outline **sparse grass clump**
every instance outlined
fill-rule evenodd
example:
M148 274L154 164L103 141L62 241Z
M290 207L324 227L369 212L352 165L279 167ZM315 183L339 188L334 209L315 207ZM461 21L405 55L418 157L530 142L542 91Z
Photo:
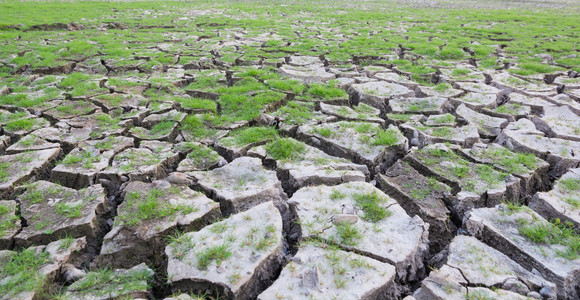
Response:
M83 294L91 294L99 296L111 295L115 294L124 295L129 292L138 291L145 291L149 289L151 284L147 283L152 279L154 274L149 269L130 270L119 272L109 268L96 271L89 272L85 277L73 283L68 289Z
M19 228L18 222L19 218L17 215L13 214L12 215L13 211L8 205L1 205L0 203L0 216L3 220L4 221L0 221L0 236L4 236L7 230Z
M353 198L357 207L362 210L364 214L362 217L363 220L374 223L381 221L390 216L392 212L382 206L387 200L382 196L376 192L360 194L354 194Z
M223 261L227 259L231 256L230 246L226 243L221 244L223 245L214 246L206 248L197 253L196 258L197 256L197 267L202 270L206 270L210 263L215 260L218 266Z
M355 226L357 225L343 224L338 224L334 225L336 226L337 233L340 239L340 242L345 244L346 245L351 246L355 246L362 237L362 235L359 231L358 227Z
M519 225L518 230L520 234L532 242L540 244L558 244L566 247L564 251L556 250L557 254L569 260L573 260L580 257L580 235L575 231L573 227L566 224L562 224L558 218L552 223L533 222L531 223L524 219L518 219Z
M561 179L558 181L558 185L563 191L567 192L571 192L580 190L580 179L570 178L566 178L568 179Z
M174 189L164 190L154 188L145 194L139 191L126 193L122 209L116 221L117 223L122 222L123 225L128 226L139 226L143 221L171 216L177 213L187 214L199 210L196 207L183 205L173 205L168 202L163 200L163 198L179 192L180 191Z

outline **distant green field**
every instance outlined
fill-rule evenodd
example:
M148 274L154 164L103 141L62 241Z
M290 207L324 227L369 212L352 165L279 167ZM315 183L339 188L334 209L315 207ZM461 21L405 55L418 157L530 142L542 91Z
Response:
M568 66L580 72L580 58L563 58L579 50L578 5L565 9L538 9L533 6L516 9L477 8L469 9L469 2L464 1L432 7L404 5L380 1L361 2L356 5L332 1L320 1L314 5L304 1L295 1L297 5L282 5L283 1L251 2L229 1L203 1L183 2L163 1L109 2L87 1L45 2L10 2L0 3L0 42L0 56L4 64L2 75L12 74L10 66L18 68L29 63L32 67L51 66L100 52L109 59L126 59L135 54L145 54L147 46L158 44L172 36L190 44L208 44L229 39L226 32L246 31L249 36L272 32L280 37L268 41L259 49L247 47L245 57L278 58L292 52L307 55L325 55L326 59L335 64L345 63L353 56L381 56L399 47L409 48L417 55L412 61L405 59L392 61L403 70L416 74L430 73L433 67L448 66L446 62L464 59L469 55L464 48L472 52L481 69L496 68L503 64L492 55L499 44L509 57L504 60L519 64L512 72L519 75L527 75L552 72ZM73 22L88 28L80 31L30 30L33 25ZM93 29L106 22L118 22L127 29L100 32ZM548 65L540 63L541 59L533 56L542 53L552 54L556 64ZM190 55L206 56L210 53L195 49L180 49ZM165 57L161 55L150 60L149 66L166 63ZM225 61L235 59L226 46L221 49ZM52 41L47 45L39 42L46 39ZM497 7L502 7L501 2L496 2Z

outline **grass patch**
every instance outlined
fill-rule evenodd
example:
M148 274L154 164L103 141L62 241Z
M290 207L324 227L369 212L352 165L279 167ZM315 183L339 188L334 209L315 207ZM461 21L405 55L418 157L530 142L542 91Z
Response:
M346 245L351 246L355 246L362 237L362 235L359 231L358 227L355 226L357 225L343 224L335 224L338 236L340 239L340 243L344 243Z
M231 133L228 137L232 139L233 143L238 146L242 146L267 140L270 140L278 138L278 133L275 127L250 127L243 129L237 130Z
M210 263L215 260L218 266L222 261L228 259L232 254L229 248L229 244L223 243L222 245L209 247L202 250L196 255L197 259L197 267L202 270L206 270Z
M148 193L144 194L138 191L127 193L120 213L116 220L116 224L121 222L126 226L137 226L148 220L162 218L175 215L176 213L186 214L197 211L199 209L195 206L183 205L173 205L163 199L172 195L175 195L180 192L172 189L166 190L161 190L153 187Z
M399 138L400 134L398 130L394 128L390 128L388 129L379 131L374 137L374 141L373 139L372 145L378 146L381 145L386 146L390 146L395 144L399 142Z
M307 94L316 98L325 99L330 99L347 98L348 94L343 90L337 87L332 84L311 84L309 89L307 90Z
M131 270L120 272L108 268L95 271L89 272L85 277L73 283L68 289L83 294L93 294L98 296L119 295L125 295L131 292L148 290L150 287L149 281L153 279L153 272L147 269Z
M31 291L41 292L47 279L46 276L41 274L39 270L43 265L49 263L49 254L44 251L37 253L32 249L26 249L19 252L15 252L1 258L0 277L2 280L0 284L0 294L6 297L13 297L22 292L33 292Z
M580 257L580 235L574 231L573 227L561 223L559 219L557 219L551 223L546 223L534 222L530 223L524 219L518 219L519 224L518 233L534 243L543 244L558 244L566 247L566 250L561 251L559 250L556 251L558 255L569 260L573 260Z
M285 138L283 139L279 139L269 144L265 147L267 154L274 158L276 160L301 160L306 147L303 143L297 141L289 138Z
M371 193L359 194L354 194L353 197L357 206L363 211L364 215L362 218L363 220L374 223L381 221L388 217L393 213L388 210L380 205L388 201L383 196L376 192Z

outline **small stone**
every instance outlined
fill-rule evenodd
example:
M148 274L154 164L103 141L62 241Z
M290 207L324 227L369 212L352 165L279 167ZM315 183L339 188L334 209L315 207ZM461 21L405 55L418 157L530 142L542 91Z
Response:
M354 224L355 223L358 221L358 216L353 214L336 214L331 217L333 224L340 225Z
M536 299L542 299L542 295L537 292L532 291L527 294L527 298L528 297Z

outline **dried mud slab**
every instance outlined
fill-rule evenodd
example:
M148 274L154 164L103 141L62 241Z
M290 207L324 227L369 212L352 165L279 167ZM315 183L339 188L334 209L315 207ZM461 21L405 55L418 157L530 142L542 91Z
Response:
M62 149L66 151L70 151L77 146L79 142L84 141L89 139L89 134L85 131L81 130L77 132L74 128L66 127L55 127L43 128L32 132L31 134L42 138L47 141L60 144Z
M442 85L433 87L425 86L418 86L415 90L417 96L437 97L448 98L452 101L453 97L459 97L465 94L465 91L451 87L449 84L444 84Z
M113 159L110 166L100 172L98 177L106 179L115 182L123 181L123 177L132 180L141 180L148 181L152 178L161 178L166 175L168 167L177 164L179 155L173 152L162 145L159 147L153 147L149 148L145 147L146 143L141 143L141 148L129 148L116 155Z
M440 97L428 97L424 98L396 98L389 101L389 107L391 113L414 113L412 114L420 113L426 115L431 115L442 114L450 110L450 106L448 102L448 99Z
M495 287L525 296L532 296L531 291L540 294L543 298L556 299L556 285L533 273L527 270L512 260L504 254L473 237L459 235L455 237L449 245L448 254L445 264L442 268L458 269L465 279L457 282L465 286L477 286L491 289Z
M117 299L125 298L130 299L147 299L152 297L151 287L148 282L152 280L155 272L142 263L129 269L99 270L89 272L82 278L70 285L64 295L65 298L76 299L89 299L94 300Z
M308 299L320 297L324 298L357 299L387 299L396 298L398 294L395 283L395 269L392 265L350 252L343 251L328 245L314 242L306 242L284 268L275 282L266 290L257 297L262 300L279 298L284 299Z
M273 201L281 201L286 197L282 189L281 184L276 175L276 172L267 170L263 167L260 158L241 157L236 159L224 167L217 168L210 171L198 171L186 173L195 181L194 185L200 188L213 199L220 202L220 207L223 214L226 215L243 211L264 202Z
M93 140L80 142L77 148L73 149L51 172L51 181L56 182L71 188L82 188L97 183L97 174L109 166L110 162L115 155L133 146L134 146L134 138L110 136L102 140Z
M55 286L55 282L61 275L61 270L63 266L75 260L81 252L85 250L87 245L86 239L80 238L78 239L63 239L55 241L45 246L36 246L17 251L4 250L0 251L0 264L2 271L0 274L0 282L2 282L2 287L6 288L6 294L0 296L1 300L16 299L36 299L41 298L50 293L51 289Z
M192 142L185 142L175 145L174 148L185 155L185 157L179 164L176 170L178 172L203 171L226 165L227 161L211 148L201 144Z
M332 105L320 102L320 111L326 114L338 117L339 119L351 121L355 121L372 122L384 125L385 121L380 117L380 110L377 109L363 103L353 107Z
M167 276L173 292L198 292L219 295L228 299L250 299L255 297L263 291L273 280L281 266L284 248L282 234L282 219L278 210L271 201L258 205L246 211L232 216L225 220L208 226L197 232L186 233L175 240L166 247L165 252L168 258Z
M508 130L516 132L521 134L528 135L537 135L542 136L546 135L541 131L537 130L533 122L525 118L524 118L517 120L518 121L508 123L508 126L506 126L505 130Z
M310 65L295 66L291 65L284 65L280 67L279 72L283 75L293 78L301 80L305 82L326 82L335 78L337 75L327 72L322 64L312 64Z
M580 149L580 142L573 141L554 138L550 138L537 135L529 135L519 132L509 130L505 130L497 138L496 142L513 151L520 152L532 153L538 157L546 161L551 165L549 175L553 177L558 177L565 173L568 169L580 167L580 157L575 153L575 149Z
M471 234L505 254L528 270L535 270L548 280L555 283L557 287L558 298L574 299L578 297L578 288L577 284L580 280L580 259L573 252L578 250L572 249L568 246L556 243L548 243L542 238L537 237L534 233L538 230L547 230L556 235L557 228L527 207L523 207L514 209L500 205L493 208L486 208L474 209L466 218L464 223L467 231ZM535 243L531 238L540 239ZM567 243L567 240L561 240L561 243Z
M566 106L562 106L558 107L544 107L544 115L541 117L533 117L532 120L536 126L537 129L546 133L549 137L553 137L562 139L566 139L580 142L580 117Z
M10 136L14 138L19 138L33 131L38 129L43 128L50 126L50 122L43 118L36 117L36 116L31 114L27 111L18 111L13 113L4 110L0 110L0 132L6 135Z
M350 182L329 188L324 186L302 188L296 192L288 202L296 212L301 230L303 239L319 238L348 250L352 250L378 260L395 266L397 271L397 280L401 282L413 281L421 278L425 271L422 261L428 253L428 224L423 222L419 216L411 218L397 202L369 183L361 182Z
M29 134L24 136L19 140L6 149L6 154L14 154L28 151L47 150L45 149L59 148L61 144L47 141L44 139L33 134Z
M441 126L437 126L429 127L417 122L408 122L410 123L405 123L400 126L402 131L407 135L412 136L412 145L421 147L436 143L449 143L465 147L470 147L475 143L479 142L480 138L477 127L469 125L459 127Z
M414 91L402 85L380 81L377 81L371 82L351 85L348 91L351 98L355 99L357 103L361 102L381 110L382 111L387 111L389 99L390 100L394 98L408 97L412 97L415 95Z
M398 202L410 216L418 215L423 220L429 224L429 250L432 255L442 250L451 240L457 228L450 220L450 212L445 205L445 200L451 197L451 188L432 177L428 178L422 175L406 163L399 161L382 174L380 172L375 178L379 187Z
M548 192L542 192L536 193L530 202L528 206L548 220L560 219L563 222L568 222L575 227L578 232L580 232L580 169L571 169L555 182L554 188Z
M12 244L12 240L15 235L20 231L21 225L21 221L19 216L17 213L19 209L19 205L16 201L0 200L0 249L5 249L9 248Z
M53 120L57 120L72 119L72 118L84 115L89 115L95 113L99 108L93 104L86 101L62 101L57 107L44 111L43 114L48 118Z
M509 94L510 102L529 106L534 114L539 115L543 114L544 108L549 107L555 106L557 105L540 97L535 97L521 94L521 93L514 92Z
M167 242L168 236L177 231L191 231L198 230L220 217L219 204L211 200L201 193L192 190L185 186L175 185L161 179L152 183L132 181L124 188L124 200L118 207L113 228L105 235L99 258L99 266L129 267L142 262L147 262L154 266L160 265L163 260L162 250Z
M11 155L4 155L0 157L0 196L8 196L15 186L24 182L36 176L42 177L53 162L58 157L61 152L61 148L50 149L37 151L32 151Z
M289 101L285 106L270 114L270 122L277 119L279 123L279 130L289 135L294 135L298 127L305 124L312 125L328 122L332 122L337 120L337 117L324 114L319 111L315 111L315 103L311 102Z
M402 75L392 72L379 72L371 76L371 77L384 81L391 83L399 84L407 87L414 90L415 89L419 86L419 84Z
M464 156L475 162L480 163L490 164L501 171L514 175L520 179L522 195L531 196L535 191L544 190L548 187L549 183L548 173L549 167L548 163L536 157L532 154L526 153L517 153L492 142L491 144L475 144L471 149L458 149L459 153Z
M46 244L65 236L78 237L84 236L94 241L101 235L106 226L104 218L110 209L104 189L99 185L93 185L79 191L46 181L36 181L28 186L23 194L19 195L17 199L21 204L21 217L26 220L27 226L22 229L15 238L16 246L24 247L34 244Z
M380 125L373 123L340 121L333 123L326 123L314 126L306 125L299 127L297 134L301 140L306 141L330 155L346 158L351 160L356 163L367 165L371 171L376 167L389 166L405 154L408 148L408 141L394 125L385 130Z
M491 165L474 163L462 158L451 149L443 144L434 144L426 147L420 150L413 148L411 152L403 159L420 172L434 177L452 187L457 196L452 198L449 204L460 217L471 209L478 207L490 207L506 200L519 199L520 195L520 180L510 174L495 170Z
M2 135L0 137L0 152L6 151L5 150L10 147L9 146L11 141L11 138L8 136Z
M500 134L503 128L507 127L508 120L502 118L498 118L479 113L469 108L462 103L455 111L458 116L463 118L470 124L475 125L478 129L478 133L483 136L490 137L494 137Z
M487 94L468 92L460 97L456 98L450 98L451 103L452 103L456 106L463 104L468 107L472 109L493 108L497 107L498 103L498 97L496 93Z
M216 141L214 147L217 152L227 160L230 161L246 155L249 149L256 146L269 142L278 137L276 133L272 134L273 131L268 130L266 127L255 127L248 129L242 129L239 131L233 131L227 136ZM243 134L248 132L257 134L256 138L246 140ZM253 129L257 129L254 132Z
M248 155L262 158L266 166L272 166L278 170L278 178L281 179L285 191L292 193L298 189L305 186L320 185L334 185L351 181L365 181L369 176L368 166L355 164L345 159L331 156L318 149L293 139L289 138L283 138L275 141L269 144L250 149Z

